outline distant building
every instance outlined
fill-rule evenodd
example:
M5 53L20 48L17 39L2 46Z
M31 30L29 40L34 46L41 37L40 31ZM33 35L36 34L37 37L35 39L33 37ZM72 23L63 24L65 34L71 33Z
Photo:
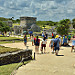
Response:
M10 27L12 27L13 22L10 20L6 21L2 21L6 23L8 23L6 24Z
M24 31L29 31L30 30L34 32L40 32L40 30L41 30L39 26L36 25L36 19L38 18L34 17L20 17L20 24L21 25L17 26L18 25L14 26L14 34L17 34L15 35L19 34L23 34Z
M26 27L27 29L31 27L31 25L36 24L36 17L20 17L20 25L22 25Z

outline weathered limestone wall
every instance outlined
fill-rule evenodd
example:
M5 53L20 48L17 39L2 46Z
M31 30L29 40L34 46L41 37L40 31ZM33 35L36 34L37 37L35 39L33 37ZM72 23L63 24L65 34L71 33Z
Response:
M31 28L29 27L33 24L36 24L36 18L34 17L20 17L20 25L24 25L28 28Z
M14 63L20 62L22 59L22 58L26 58L26 60L32 59L32 50L26 49L28 50L24 50L11 53L0 54L0 66L3 65ZM27 57L28 57L28 58L27 59Z

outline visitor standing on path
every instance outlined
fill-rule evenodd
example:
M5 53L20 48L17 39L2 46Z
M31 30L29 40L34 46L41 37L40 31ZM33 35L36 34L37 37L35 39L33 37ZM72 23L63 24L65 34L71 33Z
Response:
M33 33L31 37L32 47L34 43L34 38Z
M42 36L44 39L45 34L44 36L44 32L42 32Z
M52 38L49 44L49 47L51 47L51 52L54 53L54 48L53 44L54 40L54 36L52 36Z
M47 42L46 38L45 36L42 40L41 47L41 53L43 53L43 47L44 49L44 54L46 52L46 48L45 50Z
M59 36L57 34L54 41L54 45L55 55L58 55L58 52L60 48L58 48L62 45L60 43Z
M26 47L27 43L27 37L25 33L24 38L24 44Z
M72 46L71 53L73 51L75 44L75 34L72 39Z
M35 44L36 38L36 34L34 37L34 46Z
M68 37L68 45L71 39L71 34L69 34Z
M64 35L63 38L63 45L66 46L68 45L67 40L68 39L67 35Z
M48 39L48 35L45 31L45 35L46 39Z
M39 50L40 40L37 35L35 42L35 53L39 53Z

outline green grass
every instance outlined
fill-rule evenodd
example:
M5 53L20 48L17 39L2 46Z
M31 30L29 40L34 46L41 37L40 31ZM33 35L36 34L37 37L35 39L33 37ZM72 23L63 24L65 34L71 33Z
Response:
M46 30L51 29L51 27L47 25L46 26L45 28L48 29ZM43 30L44 28L41 24L40 28Z
M21 25L17 23L13 23L12 27L16 26L17 25Z
M19 63L13 63L13 64L3 65L3 66L0 66L0 75L10 75L16 69L19 68L22 64L21 62L20 64ZM24 64L26 64L29 63L30 61L25 61ZM19 64L19 65L18 65Z
M10 37L0 37L0 40L13 40L18 39L22 39L22 38Z
M10 43L14 43L13 41L1 41L0 44ZM15 43L17 43L22 42L24 41L15 41Z
M21 49L16 48L12 48L1 46L0 47L0 51L1 55L3 53L9 52L13 52L21 50Z

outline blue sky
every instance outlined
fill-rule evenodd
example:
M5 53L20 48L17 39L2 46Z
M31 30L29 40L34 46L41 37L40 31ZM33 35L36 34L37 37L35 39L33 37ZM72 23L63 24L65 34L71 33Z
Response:
M68 18L72 20L74 17L75 19L75 0L0 0L0 17L10 18L13 17L16 19L20 17L20 16L24 16L37 17L37 20L47 21L52 20L53 21L57 21Z

